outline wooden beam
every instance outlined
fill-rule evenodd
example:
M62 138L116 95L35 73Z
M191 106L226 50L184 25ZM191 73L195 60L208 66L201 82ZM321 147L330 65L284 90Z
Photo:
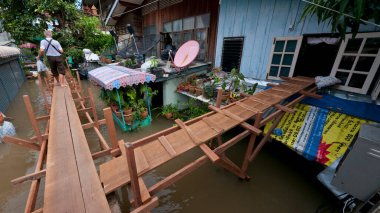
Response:
M205 144L202 144L198 146L201 148L201 149L206 155L213 163L216 163L220 161L220 157L216 154Z
M310 97L318 99L322 99L323 97L324 96L320 95L306 91L302 90L298 92L301 94L309 97Z
M94 161L95 159L109 155L111 155L111 150L113 149L108 149L100 151L93 153L92 152L92 157Z
M42 136L41 134L41 138L44 140L47 140L48 138L48 134L44 134ZM38 140L37 136L34 136L29 139L33 141L38 141Z
M24 147L28 148L38 151L42 150L39 144L35 143L22 139L17 138L15 137L9 136L5 136L3 139L4 142L7 143L19 145Z
M88 88L88 93L91 107L94 119L94 121L96 128L100 129L99 128L98 117L96 112L96 108L93 95L91 89L92 88Z
M183 123L180 119L176 119L175 122L181 129L185 130L185 131L190 138L191 138L194 143L198 145L199 144L203 142L196 136L195 135L190 128Z
M47 120L50 118L50 115L44 115L46 116L42 116L36 117L37 122L38 121Z
M103 112L106 120L107 130L109 135L110 141L111 139L112 148L115 149L118 147L118 144L116 130L113 119L112 115L112 111L110 107L103 109Z
M164 147L167 152L172 156L176 156L177 154L165 136L162 136L158 138L158 139L163 147Z
M295 113L295 110L283 105L278 104L277 103L274 107L285 112L291 113L291 114Z
M149 212L154 208L158 206L159 202L157 197L153 197L149 202L133 210L131 213L147 213Z
M218 89L217 95L216 102L215 106L218 108L220 108L222 99L223 89Z
M37 120L36 120L34 111L32 106L31 103L30 99L28 95L24 95L23 97L24 103L26 107L26 109L28 113L29 118L32 125L32 127L35 133L39 143L42 144L43 138L42 140L41 133L41 132L38 125Z
M136 161L134 152L134 148L132 144L131 143L127 143L125 144L126 150L126 154L128 166L130 177L132 191L134 200L135 207L141 206L142 202L141 194L139 185L137 172ZM124 142L121 141L122 144L120 145L124 146Z
M158 182L149 188L149 191L151 195L156 194L163 189L164 189L173 184L180 179L190 173L197 169L208 161L208 157L207 156L203 156L199 158L192 162L175 172L164 179Z
M256 127L249 124L245 122L244 122L240 124L242 127L248 130L257 135L261 134L262 132L261 130Z
M80 112L88 112L92 110L92 107L88 107L88 108L79 109L77 110L78 114Z
M30 181L39 179L43 177L45 177L46 173L46 169L33 173L29 174L15 179L11 180L11 183L15 185L22 183L26 181Z

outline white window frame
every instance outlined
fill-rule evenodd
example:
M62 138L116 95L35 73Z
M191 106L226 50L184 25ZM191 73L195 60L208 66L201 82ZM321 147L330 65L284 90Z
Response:
M302 41L303 37L304 36L295 36L291 37L276 37L272 39L272 47L267 68L267 79L278 80L282 79L279 77L280 73L281 67L289 67L290 69L288 77L292 77L293 75L298 56ZM297 40L297 44L294 52L285 52L286 46L288 40ZM282 65L283 57L286 54L293 54L293 58L292 63L291 65ZM285 43L284 48L282 52L274 52L275 48L275 45L276 41L285 41ZM270 74L270 69L272 65L274 66L278 66L279 67L279 71L278 72L277 77L268 75ZM281 64L272 64L273 55L275 54L280 54L282 55L280 63Z
M369 88L373 81L380 63L380 51L377 52L377 54L365 54L361 53L363 49L366 42L367 38L380 38L380 32L376 32L374 33L361 33L357 34L355 38L363 38L361 45L357 53L344 53L349 39L352 38L352 34L347 34L345 39L340 46L336 59L334 63L333 68L329 76L336 76L337 72L341 71L348 72L349 75L344 85L340 85L336 86L336 89L351 92L362 94L367 94ZM360 56L367 56L376 57L369 72L357 71L354 70L357 64L358 60ZM358 88L347 86L351 79L351 77L354 73L361 74L366 74L367 76L362 88ZM347 70L339 69L340 62L343 56L354 56L356 57L351 69L352 70Z

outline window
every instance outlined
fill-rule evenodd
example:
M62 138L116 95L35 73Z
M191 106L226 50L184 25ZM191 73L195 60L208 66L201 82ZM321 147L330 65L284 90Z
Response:
M230 72L233 68L240 69L240 65L241 61L242 53L244 42L244 37L225 37L223 41L222 62L222 67L223 71Z
M364 33L362 34L357 34L355 38L352 38L352 34L346 35L346 40L342 42L336 59L332 71L330 75L338 78L343 82L336 88L343 90L363 94L367 94L368 91L379 67L380 59L379 48L380 50L380 33Z
M280 79L280 76L284 76L289 77L293 76L293 74L298 55L302 40L302 36L298 37L286 37L274 38L273 43L271 54L269 61L269 65L267 71L268 79Z
M207 48L208 30L210 22L210 14L203 14L197 16L189 17L168 22L164 23L163 28L164 32L170 33L171 38L172 40L172 44L178 48L187 41L192 40L197 40L200 45L200 50L196 60L205 60L207 56Z

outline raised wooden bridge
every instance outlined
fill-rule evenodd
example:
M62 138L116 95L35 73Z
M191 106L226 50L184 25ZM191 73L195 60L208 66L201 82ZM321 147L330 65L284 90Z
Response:
M216 106L208 106L213 111L186 122L175 120L177 125L134 142L126 143L122 140L118 141L110 108L104 109L105 119L98 120L95 110L94 100L90 90L85 98L79 79L76 80L69 74L66 78L71 87L63 87L55 86L45 80L47 88L41 87L46 109L49 114L45 116L36 117L28 96L24 96L24 101L33 127L36 135L28 140L11 137L6 137L4 142L16 144L36 150L40 152L36 168L34 173L12 180L15 185L27 181L32 181L31 187L25 210L25 212L111 212L105 196L125 185L130 186L131 198L130 202L134 208L133 212L147 212L158 205L157 193L198 168L209 160L218 165L242 179L249 179L247 172L249 163L253 161L284 114L295 112L291 107L307 96L319 98L315 93L314 79L303 77L285 78L286 81L269 89L220 108L221 92L219 90ZM189 150L198 147L203 151L204 155L148 188L141 177L147 172L184 153ZM223 153L237 143L249 135L249 139L242 165L238 166ZM93 129L99 137L101 150L91 154L83 129ZM44 206L36 209L36 200L41 179L45 177ZM222 141L222 134L238 126L243 127L243 131L227 141ZM261 140L256 142L256 136L263 132L259 129L273 119L273 124L266 135ZM99 166L99 176L93 160L105 156L112 156L111 160ZM99 131L99 126L107 124L110 146ZM215 139L218 143L218 147L213 150L206 143ZM40 121L47 121L44 133L40 130L39 125ZM87 121L82 124L78 114L83 114ZM263 113L270 109L274 112L263 118ZM292 101L285 103L284 100L295 95ZM48 103L48 96L51 96L51 103Z

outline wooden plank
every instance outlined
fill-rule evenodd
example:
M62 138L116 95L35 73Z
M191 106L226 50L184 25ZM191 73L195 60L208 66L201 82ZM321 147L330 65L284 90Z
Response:
M158 139L162 145L171 156L176 156L177 153L175 151L168 141L165 136L162 136L158 138Z
M138 147L134 149L135 156L137 169L138 173L146 171L149 167L149 165L147 161L144 153L143 152L141 147Z
M44 115L46 116L42 116L36 117L37 122L38 121L47 120L50 118L50 115Z
M223 110L215 107L211 105L207 106L210 107L208 108L218 113L220 113L229 117L239 122L245 121L242 118L232 113L226 109Z
M44 212L85 212L85 206L82 194L80 181L75 159L73 144L65 100L65 91L69 92L68 87L54 87L51 113L49 139L46 166L47 173L46 174L44 201Z
M183 123L180 119L176 119L175 122L181 129L185 130L185 131L188 135L193 141L195 144L199 144L203 142L196 136L195 135L190 128Z
M112 116L112 112L111 108L107 107L109 108L103 109L103 112L105 117L107 128L108 134L111 141L112 147L114 149L118 147L118 144L116 131L114 123Z
M111 150L113 149L106 149L108 150L103 150L93 153L92 154L92 159L94 160L99 158L102 157L109 155L111 155Z
M259 111L259 110L248 105L242 102L238 102L235 104L246 109L247 110L251 111L255 113L258 113Z
M132 144L131 143L127 143L126 145L125 143L126 149L126 154L130 178L132 191L133 198L135 202L133 203L135 208L141 205L142 203L140 187L138 181L137 167L136 165L137 163L135 157L134 149Z
M41 148L39 144L35 143L22 139L21 139L11 136L6 135L3 139L4 142L7 143L19 145L23 147L29 148L38 151L40 151Z
M224 130L224 129L220 127L209 117L206 117L201 120L204 121L210 128L214 130L219 134L225 131Z
M45 177L46 173L46 170L45 169L34 173L29 174L15 179L11 180L11 183L15 185L22 183L26 181L30 181L39 179L43 177Z
M257 135L261 134L262 132L261 130L256 127L249 124L245 122L244 121L241 125L242 127L248 130Z
M76 164L79 175L81 187L82 195L84 201L86 212L111 212L101 184L98 175L83 129L81 128L81 124L78 113L77 113L74 102L70 93L65 93L66 104L67 108L67 113L69 118L69 122L72 138L73 145L75 156Z

